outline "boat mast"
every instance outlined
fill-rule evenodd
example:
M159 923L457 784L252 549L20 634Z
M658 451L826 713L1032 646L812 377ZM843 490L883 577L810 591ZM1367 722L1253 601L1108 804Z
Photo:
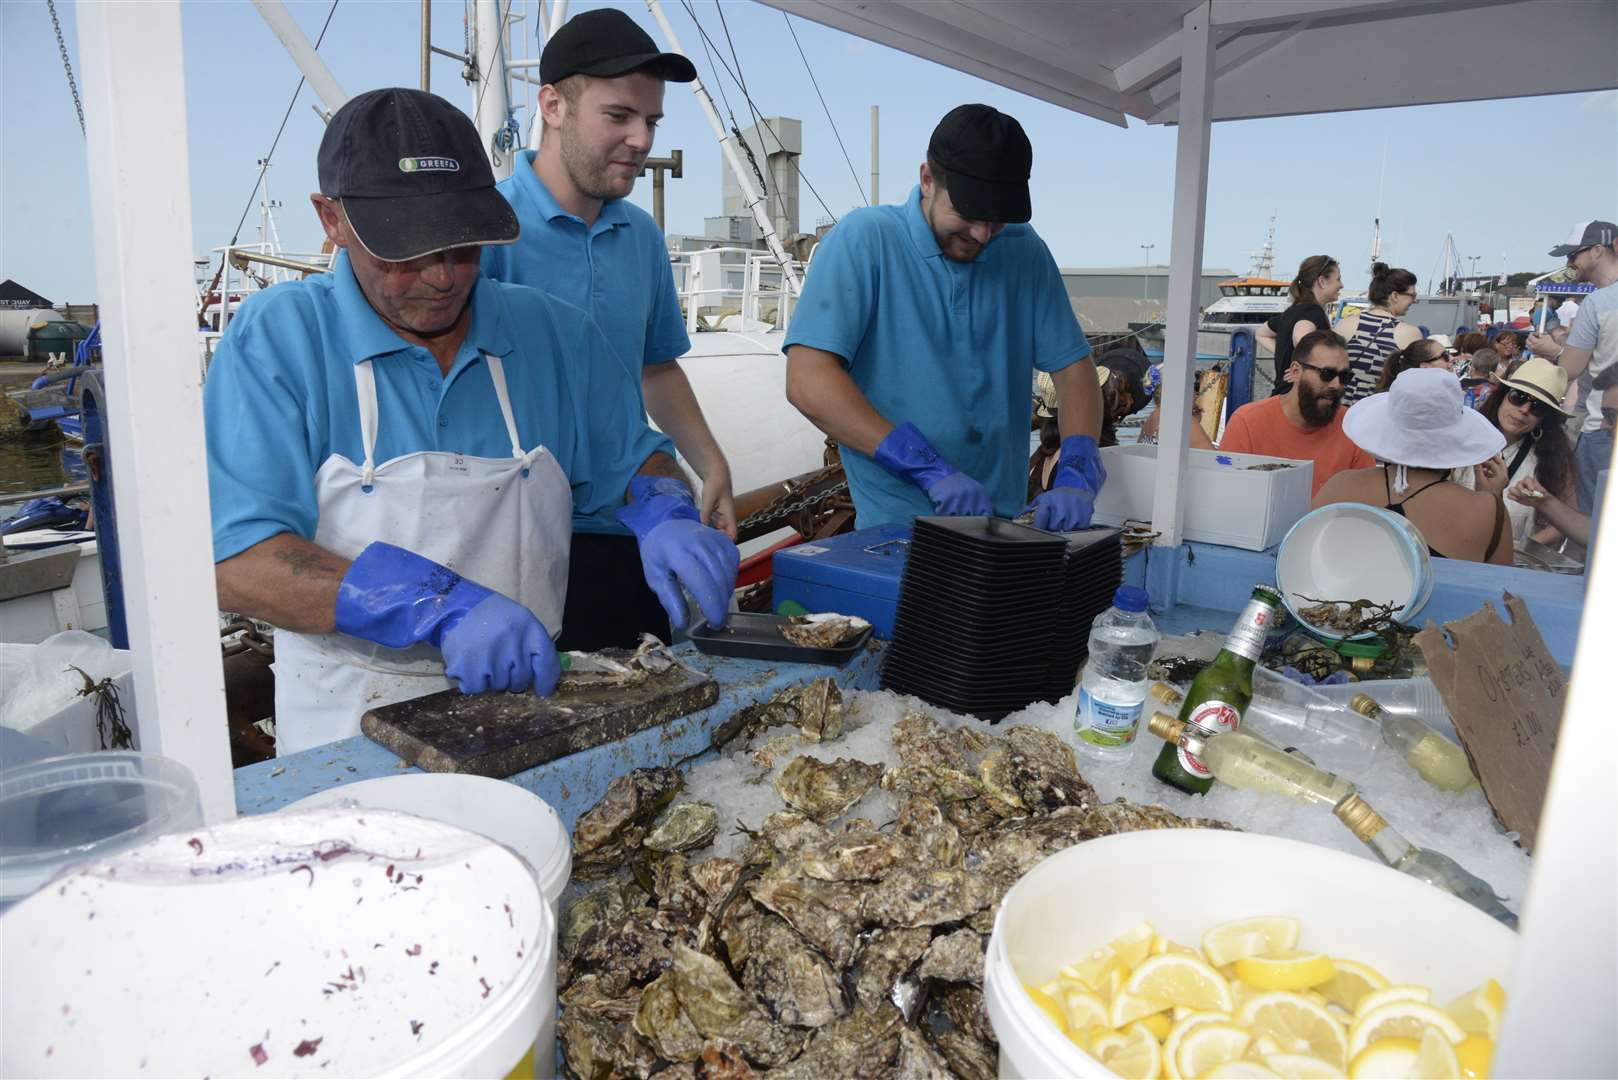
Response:
M518 132L510 116L507 72L504 53L504 33L510 5L499 0L472 0L474 37L471 66L468 73L473 86L473 118L497 180L511 176Z
M771 253L780 266L786 291L793 294L801 293L801 280L773 225L766 205L738 153L735 139L726 131L709 92L698 77L692 83L692 89L715 135L719 140L723 155L743 194L744 201L751 212ZM672 52L686 55L658 0L646 0L648 8L662 31Z
M1252 260L1248 275L1252 277L1271 278L1273 274L1275 229L1276 213L1272 211L1265 243L1261 251L1249 254Z

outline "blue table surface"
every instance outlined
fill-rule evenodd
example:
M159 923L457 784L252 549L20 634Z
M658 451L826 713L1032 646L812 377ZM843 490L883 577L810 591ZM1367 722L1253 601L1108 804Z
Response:
M577 753L517 774L509 779L551 803L570 831L577 817L601 798L611 780L632 768L668 765L707 748L712 730L742 706L766 699L785 687L831 674L847 689L877 689L881 652L869 648L843 668L776 664L703 655L686 643L675 650L684 663L715 678L721 689L716 705L620 741ZM1151 549L1131 555L1126 564L1126 583L1145 586L1151 595L1154 620L1165 635L1204 629L1227 630L1256 583L1275 581L1275 554L1189 543L1176 549ZM1553 658L1565 667L1571 666L1584 599L1584 578L1441 559L1434 562L1437 584L1420 618L1444 622L1468 616L1489 601L1499 606L1504 590L1524 598ZM414 770L390 752L360 735L303 752L237 769L234 779L239 813L256 814L277 810L296 800L346 784Z

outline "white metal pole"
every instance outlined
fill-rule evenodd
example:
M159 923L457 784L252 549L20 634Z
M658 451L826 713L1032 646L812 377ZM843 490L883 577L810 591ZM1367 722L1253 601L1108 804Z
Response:
M744 200L761 230L767 245L782 269L785 288L794 293L801 291L801 281L774 228L767 209L739 155L733 137L727 132L708 92L699 77L692 84L693 91L720 143L723 155L743 194ZM658 0L646 0L649 9L667 39L671 51L686 55Z
M871 169L871 184L870 201L872 206L880 204L879 187L879 105L871 105L871 145L870 149Z
M511 176L515 147L502 150L494 143L507 124L509 109L507 73L504 62L502 0L475 0L475 30L474 55L477 80L473 85L474 120L497 180Z
M76 4L84 71L87 150L97 167L89 174L97 282L103 330L108 417L125 600L142 749L175 759L190 768L200 787L204 813L211 822L235 816L233 776L229 751L204 448L198 337L193 291L184 58L179 5L88 1Z
M1153 511L1153 528L1159 533L1158 546L1171 547L1180 545L1184 511L1182 490L1189 454L1187 435L1191 418L1211 132L1214 41L1211 28L1211 2L1204 0L1183 19L1181 77L1168 295L1164 311L1165 333L1162 398Z
M252 0L256 9L278 38L323 104L327 115L334 113L348 100L348 95L344 92L307 37L280 0Z
M556 33L567 20L568 0L553 0L551 7L551 14L546 33L546 40Z
M1508 998L1491 1073L1502 1077L1618 1077L1618 1048L1610 1023L1618 1013L1618 928L1613 921L1613 891L1618 878L1618 794L1612 776L1610 659L1618 642L1618 606L1599 602L1585 605L1576 654L1539 827L1514 960L1506 985ZM1612 596L1618 589L1618 527L1609 525L1590 553L1589 597ZM1595 1023L1583 1038L1548 1038L1544 1036L1577 1015ZM1608 483L1601 521L1618 521L1618 487Z

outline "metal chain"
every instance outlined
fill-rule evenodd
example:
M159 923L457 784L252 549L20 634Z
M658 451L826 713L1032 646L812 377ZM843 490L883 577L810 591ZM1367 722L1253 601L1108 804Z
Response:
M769 504L743 521L738 526L738 530L747 529L784 519L814 507L848 490L848 483L844 480L824 490L795 501L782 503L778 500Z
M46 0L68 84L70 89L81 132L81 136L85 135L85 123L81 100L72 69L70 59L53 0Z

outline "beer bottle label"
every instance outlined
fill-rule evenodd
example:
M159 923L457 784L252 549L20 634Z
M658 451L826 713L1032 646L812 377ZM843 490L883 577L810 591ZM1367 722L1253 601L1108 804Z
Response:
M1229 651L1256 663L1262 655L1270 628L1276 617L1275 609L1263 601L1255 599L1249 601L1227 638L1225 648Z
M1204 737L1235 730L1240 726L1241 713L1232 705L1216 698L1210 698L1194 707L1187 722L1201 730ZM1191 775L1199 779L1205 779L1213 776L1210 769L1182 745L1177 747L1177 757L1182 768Z

